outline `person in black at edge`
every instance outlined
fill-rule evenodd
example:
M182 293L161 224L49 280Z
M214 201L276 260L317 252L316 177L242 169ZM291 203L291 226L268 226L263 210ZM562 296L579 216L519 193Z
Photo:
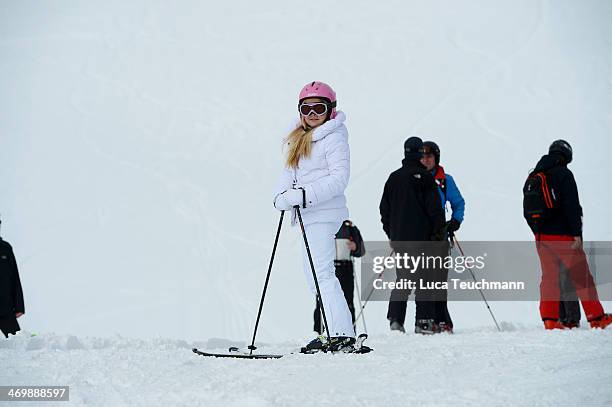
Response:
M19 276L16 262L11 245L0 237L0 329L7 339L9 333L15 335L20 329L17 319L25 313L23 293Z
M338 278L350 311L353 324L355 324L355 310L353 302L354 284L354 280L353 257L362 257L365 253L365 246L359 229L349 220L345 220L335 236L336 240L336 260L334 261L336 278ZM314 330L320 334L322 333L321 324L321 315L318 301L316 301L316 307L314 313ZM346 249L341 246L346 245Z
M410 137L404 144L404 156L401 168L391 173L385 185L380 205L380 211L383 228L389 239L393 250L400 255L405 254L419 256L424 250L427 256L431 254L432 241L443 241L445 234L445 216L437 186L432 175L420 161L423 154L423 141L418 137ZM435 302L431 291L418 289L418 282L415 294L416 312L415 333L432 334L436 332L435 321ZM391 294L387 316L392 330L405 331L403 327L406 313L407 301L411 290L394 289ZM436 280L431 270L421 270L412 275L407 269L397 269L397 280L414 280L415 276L427 280ZM430 242L421 248L417 248L414 242ZM413 242L407 248L402 242Z

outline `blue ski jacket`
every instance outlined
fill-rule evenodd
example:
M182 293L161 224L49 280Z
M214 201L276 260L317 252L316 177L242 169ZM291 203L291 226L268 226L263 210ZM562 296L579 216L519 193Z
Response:
M435 170L431 170L439 190L442 205L446 213L446 203L450 201L451 211L451 217L462 223L464 219L465 202L453 178L450 174L445 173L444 168L438 165Z

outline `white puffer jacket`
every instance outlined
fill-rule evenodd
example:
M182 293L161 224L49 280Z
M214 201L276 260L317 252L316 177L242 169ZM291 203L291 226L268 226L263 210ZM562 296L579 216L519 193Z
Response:
M286 190L293 188L304 188L306 195L306 208L300 210L305 225L318 222L341 222L349 217L344 192L348 184L350 173L350 154L348 142L348 132L344 122L346 118L345 114L339 111L334 119L329 120L315 129L312 135L312 144L311 155L306 158L301 158L297 168L284 168L274 194L274 198ZM295 213L293 209L292 223L296 223Z

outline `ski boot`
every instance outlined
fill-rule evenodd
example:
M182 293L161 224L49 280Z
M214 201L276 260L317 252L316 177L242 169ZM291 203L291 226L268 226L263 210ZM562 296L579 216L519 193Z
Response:
M557 320L549 319L547 319L542 322L544 322L544 326L546 330L565 329L567 329L566 326Z
M325 351L330 352L339 352L350 353L356 350L355 349L354 345L356 341L354 337L338 336L331 338L331 342L328 343Z
M596 328L605 329L608 325L612 324L612 314L605 314L600 317L596 319L589 321L591 328Z
M395 320L391 320L390 325L390 330L393 331L398 331L402 333L405 333L405 329L403 325L399 321Z
M415 333L426 335L431 335L440 332L437 325L433 319L417 319L415 326Z
M324 351L326 348L328 343L327 339L325 335L320 335L312 340L305 346L301 348L300 353L310 354L319 352L320 351Z
M566 328L569 329L579 328L580 327L580 323L579 321L567 320L560 320L561 324Z
M452 325L445 322L439 322L438 325L438 332L443 333L453 334L453 327Z

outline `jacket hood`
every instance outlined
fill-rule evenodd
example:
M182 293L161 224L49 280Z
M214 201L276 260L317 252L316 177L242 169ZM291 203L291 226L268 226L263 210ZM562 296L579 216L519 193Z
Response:
M543 156L538 162L534 170L538 172L542 171L546 171L559 166L563 166L563 158L557 154L547 154Z

